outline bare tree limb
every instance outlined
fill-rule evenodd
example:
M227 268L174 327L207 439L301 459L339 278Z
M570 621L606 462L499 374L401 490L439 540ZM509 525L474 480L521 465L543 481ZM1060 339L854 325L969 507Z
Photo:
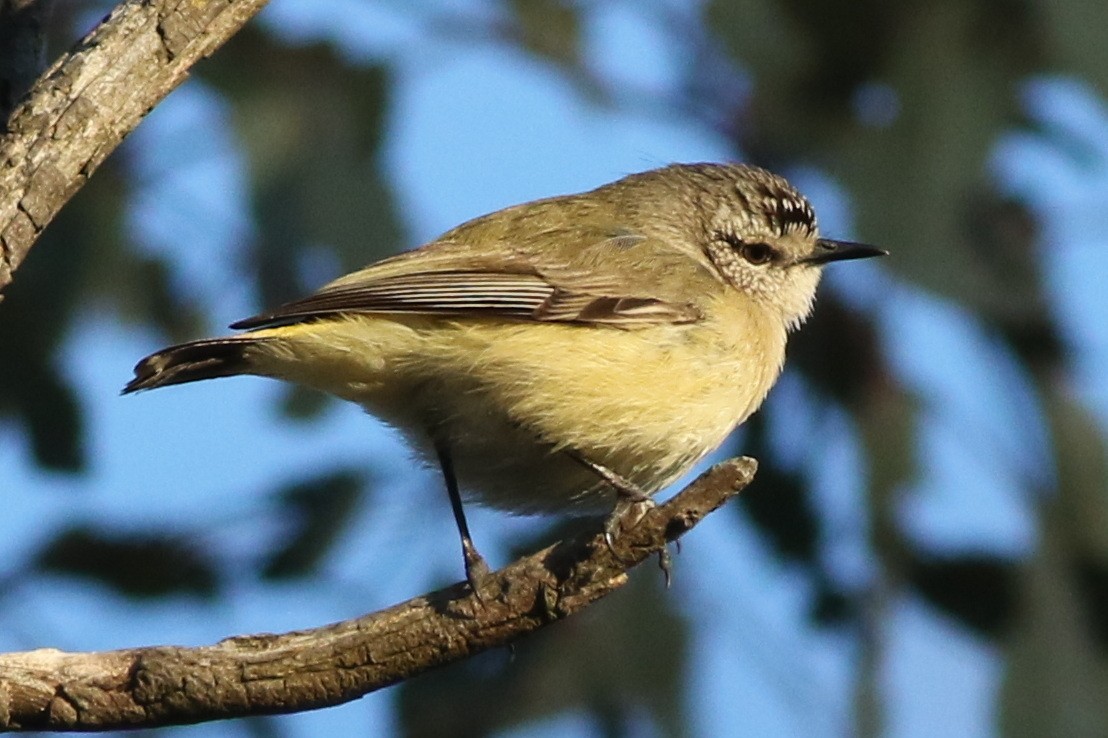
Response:
M618 537L610 550L601 534L583 534L521 559L490 576L481 586L480 600L462 583L359 618L306 631L233 637L208 647L151 647L96 653L67 653L52 649L0 655L0 731L53 730L91 731L130 727L151 727L253 715L295 712L343 703L422 672L505 644L576 612L626 583L629 569L667 546L750 483L757 466L752 458L740 458L718 464L662 506L650 510L635 526Z
M60 59L39 78L8 120L7 131L0 140L0 291L10 283L14 272L44 228L101 163L156 104L185 79L192 65L218 48L266 4L267 0L126 0L70 52Z

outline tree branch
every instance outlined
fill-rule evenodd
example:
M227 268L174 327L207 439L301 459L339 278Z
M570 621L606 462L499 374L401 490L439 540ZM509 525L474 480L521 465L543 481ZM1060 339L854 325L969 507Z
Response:
M521 559L490 576L481 586L480 600L461 583L359 618L306 631L233 637L204 648L150 647L95 653L67 653L52 649L0 655L0 730L65 730L84 731L161 726L251 715L286 713L340 704L422 672L505 644L576 612L626 583L629 569L667 546L745 487L752 480L757 463L748 457L718 464L662 506L650 510L632 529L623 532L609 549L601 534L583 534Z
M156 104L185 79L192 65L218 48L266 4L267 0L128 0L120 5L92 32L39 78L8 121L6 134L0 137L0 292L10 283L14 272L44 228L101 163Z

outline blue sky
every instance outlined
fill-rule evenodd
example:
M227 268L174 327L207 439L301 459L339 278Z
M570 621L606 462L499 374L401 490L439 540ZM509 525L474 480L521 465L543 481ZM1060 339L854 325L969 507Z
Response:
M8 513L0 523L0 561L16 561L68 520L89 520L122 529L174 522L193 529L202 510L198 542L235 553L244 565L222 610L183 600L150 604L123 601L85 583L51 579L17 584L0 606L0 649L44 646L88 650L163 642L201 644L235 633L308 627L385 606L460 574L452 523L435 472L415 470L397 438L353 406L335 404L311 425L289 424L275 414L276 385L256 378L212 382L121 399L117 394L134 361L160 346L161 338L124 327L109 314L93 309L68 340L63 360L86 405L93 467L83 478L45 474L33 466L25 442L11 425L0 425L0 468L5 469ZM403 4L275 0L258 21L295 38L330 38L354 59L388 58L398 69L382 165L395 188L412 246L470 217L524 200L584 189L664 162L733 159L728 143L689 119L598 108L556 70L503 46L427 40ZM824 285L876 314L899 377L926 401L920 451L934 462L915 488L905 491L902 522L909 534L929 547L1026 555L1036 543L1035 519L1019 489L1051 482L1040 448L1047 437L1030 384L990 330L957 306L897 281L882 264L832 272ZM688 712L699 735L724 735L741 724L751 736L848 734L857 643L840 633L809 628L807 580L771 555L733 516L717 516L700 525L685 542L673 595L696 626ZM1022 100L1029 115L1086 147L1088 160L1076 163L1040 137L1014 131L997 142L991 169L1003 187L1032 201L1046 225L1050 295L1077 358L1071 384L1108 429L1108 259L1108 112L1103 98L1071 78L1029 80ZM221 325L255 311L255 299L235 280L234 260L248 232L243 167L219 100L193 80L158 107L128 143L140 182L130 222L146 248L170 255L190 292L202 296ZM895 596L885 631L881 686L889 710L890 736L989 736L1001 671L1000 655L911 597ZM323 582L279 588L257 585L247 576L253 544L282 526L256 492L343 463L367 463L389 474L329 561ZM835 534L822 551L839 578L862 586L876 574L863 537L868 522L861 493L861 451L847 417L812 410L801 378L787 374L772 396L778 444L787 452L798 433L829 439L819 466L819 503ZM679 49L635 4L619 2L587 13L586 44L595 70L630 90L665 89L680 73ZM388 691L341 708L286 718L294 736L389 727L392 718ZM813 200L825 232L851 237L851 205L831 177L804 170L794 178ZM503 564L506 544L532 522L474 510L470 521L485 555ZM519 735L588 735L593 725L570 714ZM224 724L186 729L197 734L231 734ZM427 20L457 3L424 4Z

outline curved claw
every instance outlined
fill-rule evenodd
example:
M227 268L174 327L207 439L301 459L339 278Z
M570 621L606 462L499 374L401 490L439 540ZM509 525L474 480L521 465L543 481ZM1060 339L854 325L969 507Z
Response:
M614 542L617 536L635 527L642 519L650 509L656 506L655 502L650 498L645 496L641 499L620 498L614 510L605 521L604 530L604 538L609 551L619 559L618 553L614 550ZM672 582L672 556L667 546L658 551L658 564L664 576L665 587L669 589ZM678 554L680 551L680 543L676 541Z
M659 567L663 573L666 590L670 588L672 581L672 558L670 553L668 547L663 547L658 553L658 563Z
M633 528L639 523L649 510L655 507L654 500L642 494L639 498L623 497L619 498L615 507L604 523L605 539L610 551L614 554L614 540L622 532Z

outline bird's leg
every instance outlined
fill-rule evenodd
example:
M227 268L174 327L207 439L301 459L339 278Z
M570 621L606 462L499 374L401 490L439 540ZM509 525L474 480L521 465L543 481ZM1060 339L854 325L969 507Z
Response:
M573 459L598 476L615 490L620 500L626 500L631 502L646 503L651 502L651 498L636 485L607 467L591 460L578 451L571 449L566 451Z
M625 528L633 528L647 511L655 505L652 499L636 485L609 468L589 459L576 450L568 450L569 456L594 473L615 490L617 494L617 501L614 509L605 522L605 540L611 550L615 536Z
M480 598L479 584L490 572L489 567L474 545L465 516L461 497L449 449L445 443L436 440L435 447L449 497L456 525L460 536L464 562L466 578L472 590Z
M617 502L612 512L605 521L604 530L605 541L610 551L615 553L613 548L615 536L627 528L633 528L655 504L651 497L644 492L636 485L611 469L588 458L578 451L568 450L569 456L594 473L614 489L617 494ZM664 575L666 587L670 587L671 577L671 559L668 549L663 547L658 554L658 563Z

